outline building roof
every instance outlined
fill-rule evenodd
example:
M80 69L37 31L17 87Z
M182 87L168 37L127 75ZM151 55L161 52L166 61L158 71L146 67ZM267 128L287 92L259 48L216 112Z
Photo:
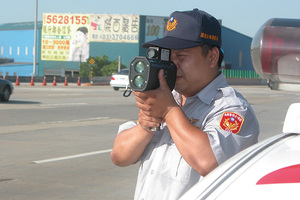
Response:
M34 29L34 24L36 23L32 22L21 22L17 23L10 23L0 24L0 30L21 30L30 29ZM38 21L37 24L37 28L40 29L41 29L42 25L42 21Z

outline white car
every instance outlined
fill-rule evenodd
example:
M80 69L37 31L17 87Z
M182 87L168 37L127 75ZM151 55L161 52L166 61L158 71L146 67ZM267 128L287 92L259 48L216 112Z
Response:
M270 138L248 148L234 156L222 164L208 175L202 179L193 187L180 198L180 200L186 200L215 199L220 200L251 199L300 199L299 191L300 187L300 103L291 105L287 113L283 129L283 133Z
M119 88L127 88L129 84L129 69L123 69L118 72L112 75L110 83L110 87L111 85L115 91L119 90Z

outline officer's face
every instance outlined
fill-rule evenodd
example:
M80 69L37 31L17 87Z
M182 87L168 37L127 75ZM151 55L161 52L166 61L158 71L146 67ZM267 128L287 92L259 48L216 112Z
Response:
M212 69L210 60L208 55L205 57L202 52L202 47L198 46L199 47L187 48L189 49L171 50L171 59L177 67L177 75L175 87L174 89L181 94L187 97L193 96L203 89L207 85L208 85L211 80L210 74Z

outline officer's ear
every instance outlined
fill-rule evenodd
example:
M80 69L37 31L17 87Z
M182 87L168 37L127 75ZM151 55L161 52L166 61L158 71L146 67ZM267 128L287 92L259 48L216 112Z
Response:
M219 49L216 47L214 47L210 49L208 54L211 64L211 66L212 68L218 66L219 54Z

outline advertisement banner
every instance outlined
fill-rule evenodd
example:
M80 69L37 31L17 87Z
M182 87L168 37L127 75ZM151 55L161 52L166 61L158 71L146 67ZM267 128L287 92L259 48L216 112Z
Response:
M90 41L97 42L108 42L129 43L138 43L139 35L139 15L120 15L98 14L92 14L90 19L91 19Z
M162 17L148 16L146 17L145 30L145 42L152 41L150 40L155 40L163 37L164 31L166 27L168 19L170 18L166 17Z
M64 61L78 61L85 62L89 55L89 39L90 19L90 15L84 14L66 14L48 13L44 13L43 16L42 39L41 46L41 60Z

